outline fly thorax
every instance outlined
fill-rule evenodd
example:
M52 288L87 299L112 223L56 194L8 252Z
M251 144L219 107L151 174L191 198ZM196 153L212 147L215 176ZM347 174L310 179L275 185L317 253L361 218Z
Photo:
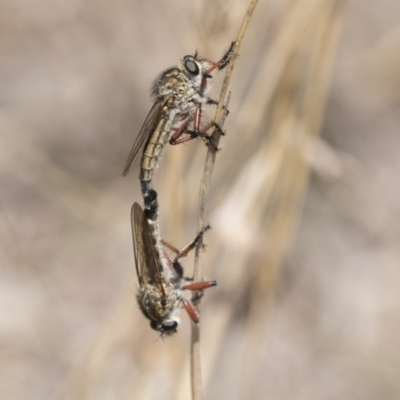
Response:
M156 79L153 84L152 89L152 96L157 97L162 96L160 97L165 97L173 95L176 93L176 87L182 79L182 72L176 67L172 67L162 72Z
M156 287L152 285L144 285L139 291L137 298L138 304L143 314L149 319L153 321L161 321L171 315L178 306L179 299L177 293L167 287L165 289L166 295L165 299Z

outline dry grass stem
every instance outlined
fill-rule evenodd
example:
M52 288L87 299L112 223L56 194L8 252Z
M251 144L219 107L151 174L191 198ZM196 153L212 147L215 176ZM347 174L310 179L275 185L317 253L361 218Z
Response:
M245 16L240 27L238 35L236 39L231 61L229 63L223 83L214 120L222 128L228 113L229 97L226 102L229 86L234 66L239 53L240 46L254 10L259 0L251 0ZM202 385L201 364L200 339L200 326L192 323L191 344L191 377L192 399L197 400L203 399ZM200 231L204 225L206 202L210 187L213 169L217 152L210 145L207 152L203 176L201 181L197 229ZM201 280L200 252L202 245L202 239L196 247L193 278L196 280ZM216 128L212 135L214 144L218 147L221 134ZM200 301L197 306L200 307ZM225 105L225 112L223 112Z

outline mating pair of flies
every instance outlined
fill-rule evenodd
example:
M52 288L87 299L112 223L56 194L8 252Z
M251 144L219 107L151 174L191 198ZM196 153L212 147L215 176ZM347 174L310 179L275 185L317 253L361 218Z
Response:
M202 290L216 285L216 281L207 281L193 282L184 276L183 268L180 262L198 243L209 226L204 227L192 242L180 251L161 239L159 226L157 192L152 188L152 177L160 156L167 143L174 145L199 137L208 145L217 150L208 132L213 128L223 133L220 127L213 121L201 128L201 119L204 105L218 103L207 96L209 88L208 82L214 71L224 69L231 59L235 43L234 41L228 50L218 62L199 58L197 53L183 57L180 67L172 67L161 73L153 84L152 93L155 101L141 129L129 155L123 173L125 177L136 157L141 153L140 172L141 189L144 201L144 209L137 203L133 204L131 216L135 263L139 282L138 303L145 317L149 319L151 328L159 332L163 336L175 333L179 323L178 315L180 307L184 307L193 322L197 323L200 317L194 303L183 295L186 290L196 291L200 296ZM167 255L166 248L175 253L176 257L172 261Z

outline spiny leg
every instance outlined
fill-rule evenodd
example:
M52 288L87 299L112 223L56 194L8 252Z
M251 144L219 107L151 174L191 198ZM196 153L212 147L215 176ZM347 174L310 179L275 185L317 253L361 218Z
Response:
M192 303L192 302L187 299L183 298L181 300L184 307L189 316L194 323L198 323L200 318L200 316L198 312Z
M194 282L184 286L184 289L193 291L194 293L190 302L193 307L197 306L197 305L204 294L204 290L212 287L217 286L217 282L214 280L210 281L206 281Z
M228 64L231 58L233 51L236 41L232 42L228 50L221 59L217 62L213 62L210 60L206 60L212 64L210 68L204 72L203 73L203 78L201 84L201 91L203 92L206 87L207 83L207 79L212 78L211 73L213 71L217 68L220 70L224 69Z
M181 143L179 140L180 137L184 134L188 127L192 119L191 115L190 117L189 115L178 128L176 128L174 133L168 142L172 145Z
M188 118L175 133L170 139L169 143L173 145L180 144L198 137L201 137L204 142L207 146L211 146L215 152L219 150L217 145L212 141L212 135L207 133L210 129L215 128L222 137L225 133L222 129L220 125L214 121L212 121L200 130L200 123L202 112L202 105L198 104L194 112L193 121L193 129L187 129L190 123L190 119ZM207 100L207 104L217 105L219 101L209 98ZM227 109L228 101L223 107L224 112L227 116L229 113L228 107Z
M201 103L195 105L196 106L192 115L186 118L182 124L177 128L176 128L175 132L170 139L169 142L172 145L180 144L198 137L200 134L200 125L202 113L202 107ZM188 129L189 125L193 120L193 129L191 130ZM181 136L186 135L185 138Z
M211 229L210 225L206 225L197 235L193 241L191 242L181 250L179 251L178 252L173 262L178 261L179 259L187 256L193 248L195 248L197 244L202 238L205 232Z
M219 102L218 101L214 99L208 98L206 104L213 105L217 106ZM228 115L230 114L230 112L227 108L226 104L224 104L223 108L224 112Z
M172 138L170 141L170 144L175 145L183 143L193 139L199 137L203 140L205 144L212 147L216 151L220 150L215 144L212 139L212 135L211 135L206 132L213 128L217 129L221 135L225 135L225 134L221 127L214 121L209 122L205 127L198 131L194 130L187 130L181 133L179 138L172 142Z
M196 294L192 301L182 297L181 301L182 301L184 307L193 322L198 323L199 321L199 314L195 307L195 306L203 295L203 290L217 285L217 281L207 281L203 282L196 282L185 286L184 289L192 290L196 292Z
M162 244L177 255L172 261L172 265L174 269L178 276L183 277L183 268L179 261L179 259L186 257L190 252L194 248L195 248L197 244L207 230L212 229L208 224L198 233L194 240L187 245L183 249L179 250L174 246L165 240L161 240Z

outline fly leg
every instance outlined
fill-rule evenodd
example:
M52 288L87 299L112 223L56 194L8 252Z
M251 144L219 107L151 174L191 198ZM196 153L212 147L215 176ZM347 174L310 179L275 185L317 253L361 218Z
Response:
M217 281L213 280L212 281L190 282L182 288L188 290L195 292L195 296L191 301L183 297L181 299L183 306L190 317L194 323L199 323L199 314L195 307L197 303L203 295L203 290L217 285ZM175 253L176 255L175 259L172 261L173 267L177 274L181 277L183 277L183 268L179 260L180 259L187 256L190 252L197 244L201 239L206 231L210 229L210 225L207 225L199 232L195 239L181 250L179 250L169 243L162 240L163 245ZM187 280L192 280L188 279L184 278Z
M201 240L205 232L211 228L208 224L198 233L194 240L187 245L183 249L179 250L171 244L161 239L162 244L170 250L176 254L176 256L172 262L173 267L176 272L178 276L183 277L184 273L183 272L183 268L179 261L180 259L185 257L189 254L192 249L196 247L197 243ZM195 289L188 289L191 290L197 290Z
M184 289L195 291L195 295L191 301L183 297L181 299L183 305L193 322L198 323L199 321L199 314L195 306L202 297L203 295L203 290L217 285L217 283L214 279L213 281L209 281L195 282L189 284L184 287Z
M169 140L169 143L172 145L179 144L194 138L194 137L184 140L182 140L181 136L185 133L189 125L192 120L192 116L188 116L179 127L175 129L175 132ZM197 109L196 107L195 114Z
M217 285L217 282L215 280L213 281L196 282L185 286L184 288L190 290L196 291L196 295L191 301L183 297L181 299L183 305L186 311L194 323L199 323L199 313L195 306L203 295L203 290Z
M219 102L217 100L210 98L208 98L206 102L206 104L210 105L214 105L217 106ZM227 108L227 106L228 105L224 104L223 109L227 116L228 116L230 112Z
M213 62L210 60L206 60L204 61L208 61L211 65L209 69L203 72L203 76L201 84L201 90L203 93L207 85L207 79L213 78L212 77L211 72L212 72L216 69L221 70L225 68L228 64L231 58L236 42L234 42L236 41L232 42L228 50L218 62Z
M183 143L196 138L201 137L207 144L211 143L210 136L204 133L211 128L207 126L206 129L200 129L200 125L202 113L202 106L199 102L196 106L192 116L187 117L179 127L175 131L175 132L170 139L169 142L171 145L175 145ZM190 124L193 120L193 129L188 129Z
M190 140L196 137L200 137L204 142L206 145L210 147L216 152L219 150L218 146L214 143L212 135L208 133L207 132L214 128L221 134L219 135L225 135L225 133L222 129L219 124L214 121L209 122L205 127L198 131L192 130L187 130L185 133L189 135L189 138L183 138L180 140L176 142L176 144L186 142L184 141Z
M171 138L169 142L171 145L175 145L180 144L193 139L199 137L205 142L205 144L211 147L216 151L219 151L218 147L214 143L211 135L207 133L210 129L214 128L218 130L221 135L225 134L220 126L214 121L211 122L204 127L205 128L200 129L200 123L201 115L202 111L201 104L198 104L194 113L193 122L193 129L187 129L191 122L189 118L185 120L183 124L179 127Z

